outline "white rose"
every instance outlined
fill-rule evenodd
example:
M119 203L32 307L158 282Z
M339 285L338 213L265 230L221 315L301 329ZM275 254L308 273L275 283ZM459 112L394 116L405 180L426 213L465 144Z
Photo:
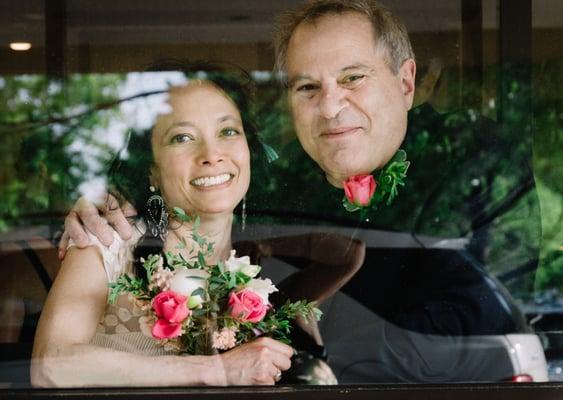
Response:
M174 271L174 275L170 281L170 290L171 290L182 295L190 297L188 301L189 308L194 308L200 305L203 301L200 295L195 296L191 296L191 293L196 290L201 288L207 291L208 285L208 279L210 275L208 272L200 269L179 269Z
M241 272L247 276L251 278L255 277L260 271L261 267L257 265L251 265L249 256L238 257L240 258L235 257L236 251L231 249L231 251L229 259L225 261L225 266L227 271L232 273Z
M263 300L265 304L269 304L268 296L272 293L279 290L273 285L271 280L266 278L267 279L252 279L245 285L245 289L249 290L255 293L260 296Z

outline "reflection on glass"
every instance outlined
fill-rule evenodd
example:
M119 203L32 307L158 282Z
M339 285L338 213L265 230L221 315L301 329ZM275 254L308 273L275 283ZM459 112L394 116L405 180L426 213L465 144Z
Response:
M307 103L336 86L311 69L306 81L295 81L288 94L266 68L274 62L267 50L268 65L245 58L257 89L252 111L262 142L273 147L280 157L272 164L253 153L252 183L246 197L246 229L241 230L242 209L235 212L234 242L239 241L239 250L262 256L263 273L277 284L294 282L299 273L306 277L310 266L350 265L336 281L345 286L321 305L324 315L317 329L309 329L320 358L324 358L340 383L496 381L529 375L536 380L561 380L560 337L563 330L561 312L561 258L562 182L557 162L561 154L561 119L557 83L561 76L561 55L551 46L561 35L560 22L552 20L557 3L548 1L534 2L532 20L534 53L531 66L501 65L496 1L481 2L481 43L474 43L473 54L463 49L475 23L467 24L460 3L423 2L426 27L420 27L420 14L397 2L388 2L395 13L405 19L417 58L416 89L411 110L402 112L406 133L394 146L406 150L410 164L405 185L390 206L381 205L367 214L347 212L342 206L343 190L328 183L326 169L339 160L333 154L326 159L303 135L308 125ZM39 75L11 75L1 72L2 189L0 193L1 265L6 271L0 287L1 302L2 380L7 385L28 385L27 364L39 312L58 266L55 244L65 215L81 194L93 200L106 192L106 168L113 154L124 145L129 130L150 129L163 98L155 92L186 82L182 73L69 74L64 81L53 81ZM362 124L394 101L389 90L379 106L357 114L342 113L348 123ZM361 152L380 150L382 145L369 143L355 149L350 161L361 161ZM296 299L314 291L321 272L310 278ZM231 50L217 51L218 59L239 60L246 49L233 58ZM368 71L351 70L354 85L359 85ZM305 68L307 52L287 68ZM344 125L325 123L320 127L334 134ZM328 61L311 65L321 68L339 59L333 55ZM367 155L378 169L386 163ZM330 102L317 104L330 114ZM356 169L350 174L371 173L372 165L366 171ZM521 79L528 68L531 78L528 82ZM481 65L473 63L481 51ZM331 182L339 187L340 175ZM343 239L324 241L332 235ZM381 126L379 116L372 125Z

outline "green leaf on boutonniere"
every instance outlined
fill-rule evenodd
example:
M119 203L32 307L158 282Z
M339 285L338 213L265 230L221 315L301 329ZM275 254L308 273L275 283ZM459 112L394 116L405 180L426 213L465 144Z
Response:
M410 163L407 159L407 155L404 150L399 149L390 161L377 173L376 186L375 192L369 204L365 206L360 206L353 204L344 196L343 201L343 205L346 210L350 212L361 210L361 219L366 219L368 211L376 210L379 204L384 203L389 206L398 195L400 186L405 186L405 180Z
M406 161L407 157L406 153L403 149L399 149L392 159L392 162L402 162Z
M353 212L361 209L360 208L360 207L352 203L351 204L345 196L342 201L344 208L349 212Z

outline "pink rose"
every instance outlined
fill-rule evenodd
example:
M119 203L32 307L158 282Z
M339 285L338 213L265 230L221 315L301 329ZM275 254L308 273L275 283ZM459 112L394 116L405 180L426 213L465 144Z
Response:
M373 176L371 175L357 175L349 178L343 183L345 194L349 202L357 206L368 206L375 192L377 184Z
M158 319L154 325L151 332L153 336L157 339L168 339L177 337L181 335L182 331L182 323L171 323L163 319Z
M173 324L181 323L190 315L190 311L187 305L187 297L170 290L159 293L152 301L152 307L159 320L163 320Z
M230 308L230 315L241 322L250 322L255 323L261 321L268 311L269 305L265 304L261 296L249 290L243 290L237 293L233 292L230 293L228 304Z

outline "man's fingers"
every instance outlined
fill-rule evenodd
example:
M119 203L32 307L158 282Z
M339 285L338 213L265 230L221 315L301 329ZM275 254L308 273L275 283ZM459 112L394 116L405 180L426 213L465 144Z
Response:
M102 244L106 246L110 246L113 242L113 233L114 229L110 226L108 224L105 219L98 215L87 218L89 219L84 221L84 225L99 239Z
M283 371L288 370L291 366L291 361L289 357L285 354L275 352L272 356L272 364L279 370Z
M137 211L130 202L126 202L125 203L121 205L121 208L125 217L127 218L137 216Z
M132 230L127 218L128 217L137 215L134 207L128 202L124 204L119 204L119 202L113 195L109 194L107 196L105 211L105 217L107 221L117 232L123 240L127 240L131 238L132 234Z
M280 341L269 338L262 338L257 340L264 340L271 349L280 353L288 357L291 357L294 353L295 352L294 348L281 342Z
M95 205L89 202L88 200L82 198L76 203L75 207L71 213L67 218L67 222L73 213L78 214L78 220L73 220L72 226L75 227L74 223L75 221L78 225L81 220L85 227L97 237L103 245L108 246L112 244L113 240L113 228L110 227L104 218L99 215L99 212ZM65 221L66 230L68 230L71 237L75 242L77 241L74 232L70 230L70 223L68 226ZM80 225L80 231L85 235L87 234ZM76 229L76 233L80 234Z
M125 216L123 212L119 207L115 209L108 209L106 213L107 222L116 230L119 235L123 240L127 240L131 238L132 232L131 226Z
M87 234L85 230L80 221L78 214L73 209L65 219L65 232L63 236L66 235L71 239L72 239L77 247L82 248L88 246L89 242ZM68 245L68 239L65 248L65 250Z
M278 369L282 370L286 370L290 367L291 363L290 359L294 353L294 349L290 346L276 340L269 338L261 338L257 340L262 346L267 347L271 352L271 358L273 363Z

